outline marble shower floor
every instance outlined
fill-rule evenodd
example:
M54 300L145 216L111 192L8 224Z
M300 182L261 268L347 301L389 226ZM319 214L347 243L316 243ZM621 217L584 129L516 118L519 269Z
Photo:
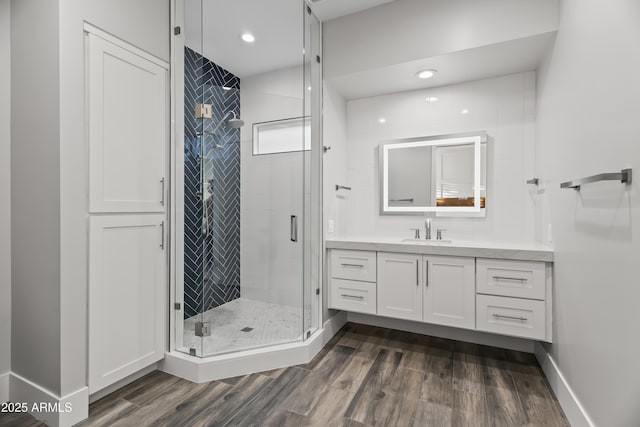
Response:
M188 353L189 348L195 348L197 356L208 356L298 341L302 338L303 331L302 314L301 308L281 305L242 298L233 301L207 311L202 316L202 321L210 323L211 335L203 338L195 336L195 322L201 320L201 314L184 320L183 350Z

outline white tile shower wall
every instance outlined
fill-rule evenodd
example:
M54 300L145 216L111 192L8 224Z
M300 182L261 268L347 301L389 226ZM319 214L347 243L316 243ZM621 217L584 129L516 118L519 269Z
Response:
M10 0L0 0L0 198L1 202L0 207L0 377L10 370L10 358L11 296L11 274L10 205ZM0 400L3 392L0 389Z
M430 89L412 91L356 100L348 102L347 184L354 190L344 193L347 213L347 233L352 236L385 236L402 238L411 237L408 228L422 226L422 216L381 216L379 210L378 146L382 142L394 139L485 130L489 136L487 162L487 209L485 218L454 218L434 217L434 228L447 228L446 236L453 239L488 239L504 241L534 241L533 198L526 180L532 177L534 168L533 159L535 131L535 72L528 72ZM429 96L438 97L438 102L429 103L425 100ZM380 123L379 118L385 118L385 123ZM460 113L467 108L468 114Z
M308 157L301 152L284 153L254 156L252 149L252 126L256 123L302 116L303 83L301 67L294 67L243 78L241 90L241 116L246 124L241 130L241 296L245 298L297 307L301 306L303 294L302 280L303 268L302 261L303 169L305 161L308 168ZM290 242L290 215L297 215L299 219L299 243ZM308 195L303 199L308 202Z

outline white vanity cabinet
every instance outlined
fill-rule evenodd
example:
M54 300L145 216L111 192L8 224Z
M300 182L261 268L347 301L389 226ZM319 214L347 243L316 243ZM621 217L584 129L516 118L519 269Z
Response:
M552 269L553 253L545 248L516 248L465 246L401 246L396 243L371 243L351 241L337 241L329 245L329 308L393 318L551 342L552 310Z
M423 318L425 322L471 329L475 328L475 259L468 257L438 256L423 256L423 265L425 281L423 296Z
M377 259L378 264L377 299L377 314L387 317L474 329L475 325L475 259L470 257L429 256L384 252L379 252Z
M378 273L377 289L378 293L377 304L377 314L401 319L422 321L423 317L422 259L421 255L379 252L377 261Z
M329 294L329 308L369 314L376 314L377 291L376 286L377 275L375 251L348 251L332 250L330 259L331 264L331 286Z
M544 262L489 259L478 258L476 262L477 268L477 294L476 298L477 308L477 328L484 331L535 339L550 341L551 337L550 322L546 322L547 312L547 293L550 293L551 271Z

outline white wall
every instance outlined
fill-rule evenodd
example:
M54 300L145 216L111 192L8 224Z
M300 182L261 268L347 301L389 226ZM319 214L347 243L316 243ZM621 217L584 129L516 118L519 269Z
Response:
M543 180L543 191L548 197L540 229L544 231L549 220L552 225L555 250L554 343L549 350L566 379L596 425L616 427L640 425L640 370L637 365L640 346L638 335L640 325L638 263L640 252L640 180L636 179L630 188L615 182L585 185L580 192L559 189L559 182L603 172L613 172L633 166L637 175L640 164L640 123L638 116L640 53L638 48L640 4L637 0L619 0L614 4L593 0L563 0L560 27L554 49L539 75L538 135L537 172Z
M11 3L11 155L12 311L11 332L12 371L56 394L60 393L60 325L60 174L59 149L60 145L59 120L59 3L54 1L23 0ZM33 101L37 100L39 114L34 114Z
M331 86L330 82L325 81L323 85L323 145L332 148L323 155L323 223L324 237L329 238L346 234L347 216L345 198L342 191L338 192L334 189L336 184L346 185L347 179L347 101ZM323 310L322 317L326 322L332 315L328 309L328 273L326 269L323 277ZM333 230L328 226L333 223ZM327 263L325 258L324 267L326 268Z
M347 185L352 186L352 191L343 191L347 216L346 234L353 236L385 236L401 238L413 237L410 227L423 227L423 216L380 216L379 210L378 146L381 142L395 139L485 130L489 136L487 159L487 205L485 218L435 218L433 228L447 228L446 237L465 240L486 239L501 241L534 241L533 200L526 180L533 176L533 163L535 111L535 72L529 72L426 90L411 91L348 102ZM427 96L435 96L440 100L435 103L426 102ZM465 107L470 113L463 115L459 112ZM378 123L381 116L387 120L384 124Z
M325 75L327 79L360 71L424 58L553 31L557 28L558 0L398 0L387 4L327 22L324 27Z
M256 123L303 116L303 76L301 67L294 67L241 79L241 116L246 123L241 132L241 297L294 306L300 306L302 299L303 258L302 253L303 200L308 202L308 191L303 199L303 172L304 162L310 160L302 152L282 153L256 156L252 154L252 125ZM300 240L296 243L290 242L290 215L298 215Z
M10 184L10 91L10 0L0 0L0 199L3 203L0 203L0 376L10 371L11 363L11 277L11 262ZM2 393L0 389L0 402Z
M168 0L111 0L107 1L101 0L86 0L81 2L85 20L155 56L166 61L170 61L170 34L170 5Z
M347 175L347 139L348 135L347 120L347 101L331 86L330 82L325 81L323 91L323 144L332 148L323 156L323 167L324 195L323 199L324 215L324 230L327 237L346 234L346 212L344 192L336 192L335 184L346 185ZM334 231L329 230L329 221L333 221Z

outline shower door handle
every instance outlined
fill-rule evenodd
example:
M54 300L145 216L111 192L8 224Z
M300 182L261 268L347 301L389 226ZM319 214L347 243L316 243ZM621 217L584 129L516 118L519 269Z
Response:
M298 229L297 216L295 215L291 215L290 218L290 239L293 243L298 241Z

